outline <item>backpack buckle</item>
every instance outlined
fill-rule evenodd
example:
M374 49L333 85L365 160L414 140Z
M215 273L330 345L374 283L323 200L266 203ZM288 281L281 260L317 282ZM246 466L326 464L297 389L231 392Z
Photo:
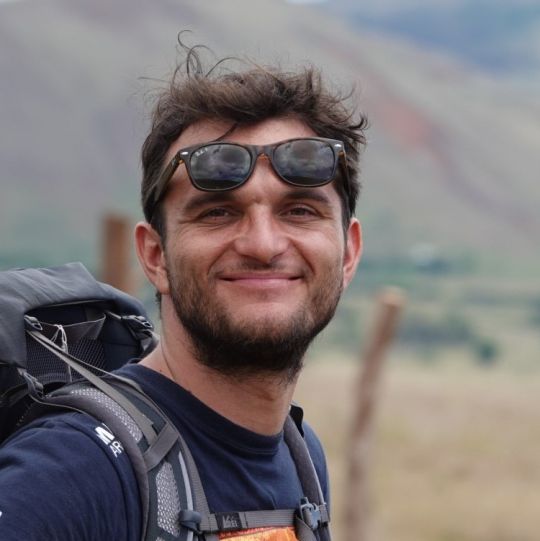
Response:
M128 315L126 316L122 316L122 320L126 322L135 332L153 330L153 326L151 322L147 320L144 316L138 315Z
M30 395L37 398L41 399L44 395L44 387L42 383L36 378L30 374L25 370L20 370L19 373L24 379Z
M193 510L186 509L182 509L179 513L178 521L180 525L199 536L203 533L200 528L202 518L201 514Z
M129 315L121 317L122 322L126 324L133 337L139 341L142 356L144 356L148 353L153 350L157 342L156 337L153 331L154 327L152 323L142 315Z
M33 316L25 315L24 317L25 325L28 330L39 331L43 331L43 328L40 322L37 318Z
M307 497L303 497L300 502L298 510L300 517L309 528L314 531L319 527L322 522L322 518L320 509L316 504L310 503Z

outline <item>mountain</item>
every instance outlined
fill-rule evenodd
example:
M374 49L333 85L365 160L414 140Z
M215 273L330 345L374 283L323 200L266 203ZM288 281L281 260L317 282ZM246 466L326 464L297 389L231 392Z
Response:
M367 261L406 257L419 245L429 245L450 260L466 256L488 261L520 261L520 265L538 265L537 237L540 232L540 187L538 180L540 125L540 107L534 89L483 73L448 56L372 30L356 30L344 20L330 15L324 8L273 0L212 2L163 0L93 0L30 0L0 4L0 266L50 264L76 259L96 268L100 216L111 209L138 218L139 150L148 128L148 105L153 91L175 66L177 32L189 28L188 42L207 44L220 56L246 54L292 67L309 61L321 66L332 83L345 89L355 83L357 105L370 117L369 146L363 157L363 191L358 213L364 224Z
M325 9L346 18L352 26L359 29L368 28L392 35L399 35L422 46L440 49L458 57L463 61L496 73L538 78L540 74L540 2L536 0L436 0L429 2L422 0L385 0L374 3L360 2L353 0L335 0L324 5Z

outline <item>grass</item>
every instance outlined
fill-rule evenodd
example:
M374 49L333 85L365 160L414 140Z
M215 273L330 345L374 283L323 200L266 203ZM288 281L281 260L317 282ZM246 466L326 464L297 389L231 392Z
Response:
M540 462L537 457L540 444L540 373L521 374L502 368L484 369L450 356L435 365L421 364L402 358L398 352L389 363L381 386L373 440L370 476L371 510L370 541L532 541L538 539L537 520L540 510ZM326 448L332 483L333 530L336 541L343 539L343 521L341 515L345 490L347 436L355 400L354 391L358 367L352 362L329 360L308 365L295 397L306 409Z

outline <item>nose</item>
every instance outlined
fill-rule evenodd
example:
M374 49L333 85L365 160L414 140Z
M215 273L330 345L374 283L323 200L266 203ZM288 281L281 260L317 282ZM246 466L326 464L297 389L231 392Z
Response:
M257 162L250 178L244 187L240 188L243 192L243 196L245 203L245 213L240 227L234 241L234 246L237 253L244 257L265 265L271 264L289 248L290 240L273 206L273 197L282 187L282 181L277 178L266 155L261 153L257 158Z
M245 257L266 265L273 263L280 256L287 251L289 244L289 240L282 228L277 217L273 216L270 209L260 207L257 205L244 218L244 222L234 242L234 246L237 253Z

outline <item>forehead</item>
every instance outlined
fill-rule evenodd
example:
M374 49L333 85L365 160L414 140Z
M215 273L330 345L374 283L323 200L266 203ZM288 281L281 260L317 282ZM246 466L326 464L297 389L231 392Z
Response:
M190 125L170 147L166 156L167 161L171 159L178 150L197 144L216 140L222 138L227 141L263 145L297 137L305 137L318 135L306 124L297 118L273 118L252 125L235 127L231 132L233 122L206 120Z

